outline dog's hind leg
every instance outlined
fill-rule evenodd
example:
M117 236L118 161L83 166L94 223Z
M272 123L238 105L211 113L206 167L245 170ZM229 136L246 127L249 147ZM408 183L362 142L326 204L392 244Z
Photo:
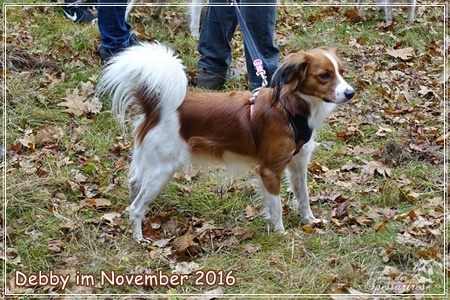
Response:
M148 171L145 171L140 181L134 178L130 179L130 195L133 202L128 208L129 215L129 219L133 226L133 233L135 238L139 241L143 241L142 228L142 220L148 207L157 197L172 177L176 170L173 166L167 165L154 165L149 167Z

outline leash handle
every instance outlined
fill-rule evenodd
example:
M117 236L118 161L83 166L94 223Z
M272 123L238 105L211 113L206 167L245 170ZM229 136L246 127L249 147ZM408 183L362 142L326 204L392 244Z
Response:
M267 83L266 73L264 69L262 60L258 57L262 57L260 53L259 53L252 37L244 19L239 8L236 0L230 0L231 6L235 6L236 15L239 22L246 45L247 50L249 53L254 65L256 71L256 75L262 79L262 87L267 86L268 82Z
M261 59L255 59L253 62L253 64L256 70L256 75L262 78L262 86L260 87L264 87L267 86L268 82L267 83L266 71L264 70L263 63Z

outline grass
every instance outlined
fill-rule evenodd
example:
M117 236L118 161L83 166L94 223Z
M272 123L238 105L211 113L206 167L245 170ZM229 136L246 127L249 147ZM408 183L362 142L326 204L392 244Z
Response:
M325 45L338 47L348 72L348 80L359 92L351 104L336 111L315 137L319 145L313 156L308 183L314 214L329 222L319 227L304 226L298 214L289 205L293 197L287 183L283 181L282 194L286 235L270 233L267 220L246 216L248 206L257 210L261 206L250 174L234 174L233 179L221 168L207 167L198 174L188 171L176 176L149 209L144 224L155 224L154 216L162 218L160 234L165 238L178 238L203 224L216 227L197 240L205 249L190 248L194 255L187 259L200 270L233 271L238 284L221 287L224 294L250 294L256 300L265 295L347 294L354 290L372 293L369 283L388 284L386 278L404 277L403 283L425 280L426 294L442 294L445 288L444 245L444 225L442 213L444 208L443 145L435 141L443 134L442 92L435 82L441 69L442 57L429 53L431 44L443 53L443 22L440 8L428 8L417 15L418 21L409 26L401 14L395 16L395 28L388 29L378 26L383 16L373 9L366 11L367 20L355 22L346 18L345 13L353 7L279 7L277 29L282 57L293 51ZM64 112L64 107L56 106L86 82L94 83L102 67L95 53L98 43L97 25L74 25L63 18L58 7L14 7L7 10L6 46L7 50L6 103L7 107L6 164L6 180L5 243L1 245L7 253L4 294L158 294L168 299L185 297L176 294L201 294L219 287L195 285L193 272L187 285L151 287L98 285L85 288L74 283L77 271L99 278L101 271L114 271L119 274L172 273L185 257L173 257L167 247L138 244L133 240L125 209L128 204L128 164L130 144L129 136L123 136L110 113L109 98L104 98L101 112L77 117ZM184 62L192 85L199 55L196 50L197 41L187 33L184 7L174 7L165 11L163 21L150 18L152 8L142 7L132 14L131 24L143 40L159 40L174 48ZM66 290L46 285L40 286L16 287L10 284L16 270L28 273L53 271L71 275L71 282ZM413 47L416 51L414 59L404 62L385 54L385 49ZM367 162L378 161L392 172L390 176L366 170ZM226 90L247 90L245 76L227 83ZM235 62L242 53L242 40L238 34L233 43ZM401 148L400 154L383 155L392 140ZM107 205L81 206L86 199L111 201ZM393 80L391 70L404 72L403 82ZM372 75L363 68L371 62L379 65ZM30 148L20 142L30 135L35 139ZM424 96L419 92L419 84L435 92ZM107 221L104 216L118 212L120 218ZM406 90L410 98L403 100L396 95ZM350 160L357 166L353 169L343 170ZM383 251L392 251L389 260L383 259ZM394 275L385 274L388 266L394 269ZM379 133L381 127L391 129L384 135ZM20 64L20 56L33 64ZM394 294L394 289L389 289L380 292Z

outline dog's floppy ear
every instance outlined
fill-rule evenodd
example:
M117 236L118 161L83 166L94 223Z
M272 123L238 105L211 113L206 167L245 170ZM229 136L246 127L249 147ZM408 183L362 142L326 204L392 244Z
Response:
M307 53L303 52L299 52L294 54L290 54L276 71L272 77L270 88L271 87L273 88L272 105L276 104L277 101L284 99L290 94L297 90L303 83L309 63L309 57Z

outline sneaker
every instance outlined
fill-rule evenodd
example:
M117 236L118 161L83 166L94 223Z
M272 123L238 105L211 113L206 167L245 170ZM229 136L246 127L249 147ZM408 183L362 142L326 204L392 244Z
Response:
M70 6L64 6L63 8L63 12L66 18L74 22L75 23L89 23L97 18L85 7L76 5L72 5Z
M98 53L100 57L102 62L106 62L114 56L126 49L127 48L107 49L102 44L99 48ZM128 47L138 45L141 43L137 37L133 34L132 33L129 40Z
M200 66L197 70L197 88L202 88L214 90L218 90L224 85L226 81L230 79L239 77L239 72L234 69L229 69L225 71L214 71Z

